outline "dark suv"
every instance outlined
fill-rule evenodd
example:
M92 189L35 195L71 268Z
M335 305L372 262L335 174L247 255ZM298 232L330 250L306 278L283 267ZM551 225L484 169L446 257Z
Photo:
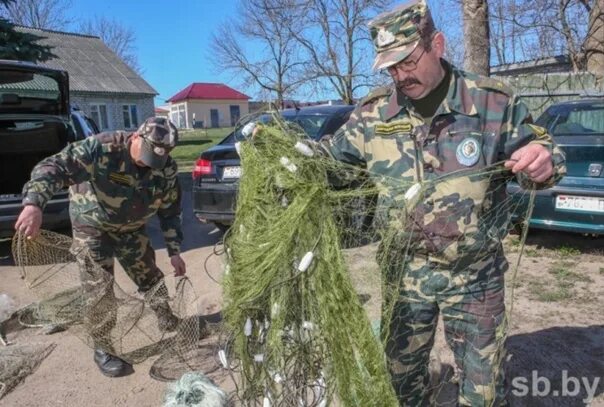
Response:
M15 221L21 210L23 184L29 180L32 169L40 160L59 151L76 138L70 119L68 73L63 71L56 70L24 62L0 60L0 236L12 236ZM68 207L69 203L67 189L55 195L45 208L43 228L55 228L69 225Z
M193 168L193 186L192 190L193 208L196 217L203 223L212 222L220 229L225 230L234 221L238 183L241 174L240 159L235 148L235 142L245 139L241 133L241 128L238 128L215 146L201 153ZM279 114L287 121L295 123L301 127L310 138L317 140L328 134L332 134L345 123L353 110L354 106L317 106L283 110ZM272 118L272 114L265 114L258 117L255 121L266 122Z

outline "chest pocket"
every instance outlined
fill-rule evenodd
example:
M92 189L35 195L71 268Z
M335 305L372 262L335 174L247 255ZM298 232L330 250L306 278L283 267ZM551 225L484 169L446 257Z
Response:
M445 173L458 170L469 169L477 169L484 168L486 164L484 149L485 147L485 137L483 133L474 131L464 130L456 130L454 131L444 132L438 139L436 146L438 150L437 154L439 159L442 164L438 170Z
M413 177L416 159L414 143L409 133L395 133L386 135L378 134L368 141L365 147L368 170L372 173L392 177Z

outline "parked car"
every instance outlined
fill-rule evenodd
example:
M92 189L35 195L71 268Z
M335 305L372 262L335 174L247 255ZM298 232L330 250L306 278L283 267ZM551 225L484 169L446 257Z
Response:
M81 140L92 135L100 133L100 131L97 125L92 118L88 117L83 111L76 107L72 106L71 109L71 119L76 136L76 140Z
M0 146L0 237L11 236L14 230L14 224L21 210L23 184L29 180L31 171L40 160L59 151L76 138L70 118L68 73L64 71L52 69L25 62L0 60ZM69 225L68 207L69 203L67 189L57 194L48 203L44 211L44 228L56 228Z
M212 222L221 230L227 229L234 219L239 178L241 174L240 159L235 148L235 142L245 139L241 133L241 128L238 128L215 146L201 153L195 164L192 174L193 180L192 194L194 214L203 223ZM279 113L285 120L298 124L312 140L318 140L325 135L332 134L346 122L354 106L317 106L283 110ZM258 116L257 121L266 122L273 117L269 114Z
M535 123L547 129L566 156L567 174L555 187L545 190L537 191L534 208L529 224L533 228L574 232L600 235L604 233L604 99L585 99L558 103L550 106ZM507 190L520 204L520 214L528 199L528 195L521 190L517 183L510 183Z

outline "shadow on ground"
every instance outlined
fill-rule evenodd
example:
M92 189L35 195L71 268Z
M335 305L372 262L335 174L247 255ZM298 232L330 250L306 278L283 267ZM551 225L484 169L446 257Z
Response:
M508 361L506 367L506 376L509 389L509 400L512 406L583 406L587 395L585 382L595 390L594 398L604 394L604 325L595 325L586 327L554 327L529 333L513 335L507 341ZM566 377L566 387L562 381ZM551 386L547 392L547 386Z
M592 389L590 396L599 400L603 399L604 389L604 325L595 325L587 327L555 327L528 333L513 335L508 338L506 345L508 360L505 365L507 400L510 406L527 407L568 407L585 406L588 396L587 388ZM451 381L454 369L448 364L439 365L436 381L437 395L436 406L456 406L457 384Z
M578 250L582 254L600 255L604 253L604 236L594 237L575 233L530 229L527 237L526 244L535 246L539 249L546 249L555 250L564 247Z

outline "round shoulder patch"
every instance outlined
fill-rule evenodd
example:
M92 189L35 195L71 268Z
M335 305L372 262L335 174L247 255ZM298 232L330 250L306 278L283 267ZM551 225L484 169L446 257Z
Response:
M477 140L470 137L463 140L458 146L456 152L456 157L459 163L465 166L469 167L474 165L478 162L480 155L480 146Z

